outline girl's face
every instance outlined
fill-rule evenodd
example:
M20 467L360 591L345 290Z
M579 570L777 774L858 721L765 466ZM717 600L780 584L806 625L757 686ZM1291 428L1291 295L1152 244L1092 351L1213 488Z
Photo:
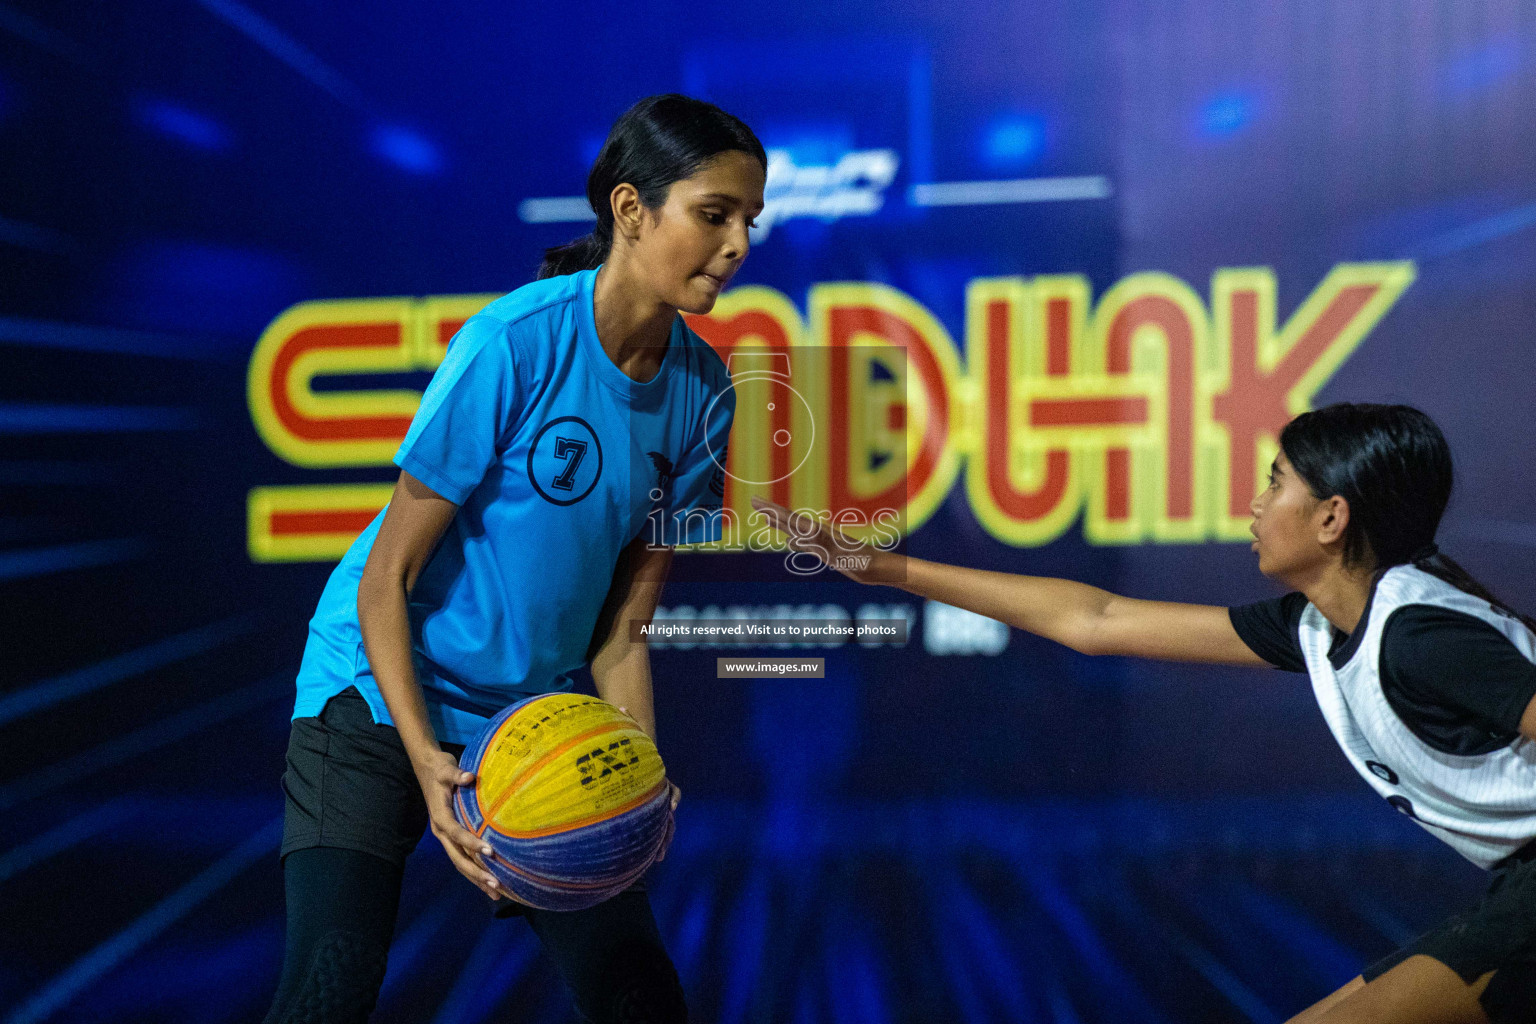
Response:
M659 301L686 313L705 314L711 311L719 295L746 257L749 249L748 229L764 206L765 171L753 156L739 151L725 151L708 160L693 176L673 183L664 204L657 210L642 209L642 223L635 244L635 265Z
M1252 548L1258 555L1260 571L1271 578L1296 584L1312 576L1335 557L1329 550L1341 537L1348 512L1340 509L1344 499L1317 499L1295 471L1282 450L1272 464L1268 487L1250 503L1254 519L1251 530L1255 537Z

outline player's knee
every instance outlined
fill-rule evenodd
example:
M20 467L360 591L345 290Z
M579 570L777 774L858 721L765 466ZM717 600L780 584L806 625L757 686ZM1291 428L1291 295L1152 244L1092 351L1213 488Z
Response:
M592 1014L593 1024L687 1024L687 1009L684 993L675 969L666 954L659 949L647 948L632 955L622 957L623 967L613 975L620 980L613 987L606 1013Z
M281 1004L273 1007L264 1024L364 1024L373 1009L385 974L388 950L362 933L338 930L328 933L316 946L306 973L288 993L280 995Z
M653 980L629 986L619 993L615 1002L614 1015L610 1018L611 1024L687 1024L687 1007L681 986L674 977L669 983Z

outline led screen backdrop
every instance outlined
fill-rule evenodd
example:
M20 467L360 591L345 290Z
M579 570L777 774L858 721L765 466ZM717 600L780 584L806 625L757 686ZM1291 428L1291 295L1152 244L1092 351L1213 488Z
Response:
M1408 401L1435 415L1455 449L1460 481L1440 542L1516 606L1533 607L1529 391L1536 275L1536 15L1514 0L1053 3L504 6L148 0L0 6L0 577L2 588L0 1018L12 1021L259 1021L276 981L282 942L279 775L304 627L334 560L388 496L393 451L454 327L487 301L530 280L542 249L585 232L584 176L613 118L640 95L679 90L717 102L753 125L771 153L767 206L742 275L697 330L724 354L783 356L786 380L747 384L731 457L773 497L815 509L901 507L912 553L993 569L1070 576L1136 596L1233 604L1274 595L1245 544L1248 502L1287 417L1336 399ZM658 644L653 651L661 751L684 794L676 845L652 887L657 915L699 1021L1281 1021L1472 897L1483 877L1368 792L1337 750L1301 676L1092 659L899 591L788 573L780 556L732 551L681 556L661 617L905 618L908 642L718 649ZM412 860L378 1021L566 1020L570 1004L527 927L490 920L429 839ZM715 657L743 653L825 657L821 680L717 680ZM767 411L793 385L804 411ZM725 501L741 511L753 489L735 480Z

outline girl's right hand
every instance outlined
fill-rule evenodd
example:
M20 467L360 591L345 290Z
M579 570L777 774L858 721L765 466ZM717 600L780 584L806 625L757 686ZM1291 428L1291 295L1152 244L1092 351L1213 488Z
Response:
M452 808L455 787L475 784L475 775L460 768L454 755L439 749L416 767L416 772L428 809L432 833L442 844L453 866L480 889L493 899L512 898L500 885L482 859L492 854L492 848L479 837L459 823Z
M753 508L768 518L769 525L786 535L788 545L792 550L808 554L856 582L870 584L898 582L901 576L900 555L851 538L806 511L793 512L784 506L756 495L752 499Z

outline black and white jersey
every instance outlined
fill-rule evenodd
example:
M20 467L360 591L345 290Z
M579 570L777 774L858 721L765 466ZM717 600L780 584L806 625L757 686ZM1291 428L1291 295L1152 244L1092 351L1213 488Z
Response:
M1515 731L1522 711L1536 693L1536 637L1521 621L1413 566L1396 566L1381 574L1357 630L1345 637L1299 594L1231 610L1234 627L1253 650L1280 667L1307 670L1325 720L1354 767L1378 793L1479 866L1489 867L1536 837L1536 744Z

